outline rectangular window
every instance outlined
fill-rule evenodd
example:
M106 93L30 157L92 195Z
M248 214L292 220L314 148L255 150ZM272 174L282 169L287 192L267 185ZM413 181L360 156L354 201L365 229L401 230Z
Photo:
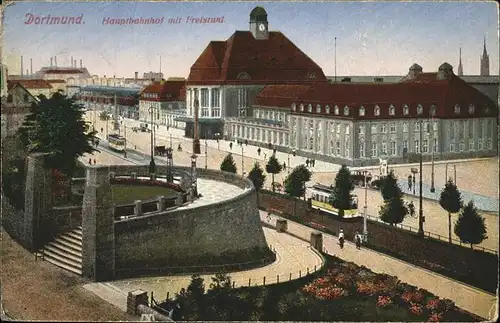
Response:
M396 154L396 142L391 142L390 145L390 155L395 156Z
M433 130L436 131L438 130L438 123L439 122L435 121L433 123Z
M438 142L436 138L434 138L433 141L433 148L434 152L438 152Z
M246 89L238 89L238 91L237 96L238 94L237 101L237 107L241 108L246 107L247 107L247 93Z
M350 134L350 126L348 125L346 125L345 130L345 134L348 135Z
M492 139L487 139L487 146L488 150L491 150L492 148Z
M339 134L340 134L341 125L339 124L337 124L336 129L336 133Z
M360 158L364 158L365 156L365 146L364 142L360 142L359 145L359 156Z
M408 124L409 123L405 122L403 124L403 132L406 133L408 132Z
M202 108L201 111L201 117L209 117L209 109L207 108Z
M415 132L419 132L420 130L420 122L416 122L415 125Z
M460 142L459 145L459 149L461 152L464 151L465 147L465 144L462 142Z
M211 106L214 107L220 107L220 89L216 88L211 89L212 93L211 94Z
M377 126L375 125L371 125L371 132L372 134L376 134L377 132Z
M382 152L381 150L382 155L387 155L387 143L385 142L383 142L381 146L382 150Z
M221 115L221 109L219 108L212 108L212 117L220 117Z
M450 143L449 147L449 151L452 152L454 152L455 148L454 143Z
M205 88L202 88L201 91L201 107L209 107L209 90Z
M414 153L419 153L420 151L420 144L419 140L415 140L414 143Z
M386 133L387 132L387 128L385 123L384 122L381 126L381 133Z
M340 142L338 140L336 143L336 152L337 156L340 156L341 152Z
M423 153L428 153L428 140L426 139L424 140L423 141L423 145L422 149Z
M364 125L360 125L358 129L358 133L360 134L364 134L365 132L365 127Z
M403 151L404 149L407 153L408 151L408 142L409 141L405 140L403 142Z
M469 150L472 151L474 150L474 141L473 139L469 139Z
M372 157L377 157L377 144L376 142L372 142Z
M479 151L483 150L483 141L484 140L480 139L478 141L478 149Z
M390 126L390 133L395 133L396 131L396 125L393 123L391 123Z

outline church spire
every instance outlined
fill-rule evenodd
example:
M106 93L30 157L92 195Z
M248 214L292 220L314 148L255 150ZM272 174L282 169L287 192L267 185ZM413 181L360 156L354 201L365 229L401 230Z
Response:
M483 76L488 76L490 75L489 68L489 55L487 54L486 45L486 41L484 36L483 49L483 53L481 58L480 59L480 75Z
M458 72L458 76L463 76L463 68L461 58L461 48L460 46L459 53L459 59Z

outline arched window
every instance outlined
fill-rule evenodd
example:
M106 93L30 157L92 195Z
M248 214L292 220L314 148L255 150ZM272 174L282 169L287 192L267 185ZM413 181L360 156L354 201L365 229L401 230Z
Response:
M334 109L334 113L335 115L339 115L339 110L338 106L335 106Z
M417 109L417 114L419 115L423 114L423 108L421 104L418 104Z
M346 106L344 108L344 115L347 116L349 115L349 108L350 107Z
M321 105L317 104L319 105L316 105L316 113L321 113Z
M454 110L455 114L459 114L460 112L460 107L457 103L454 107Z
M304 104L300 104L300 112L303 112L304 110Z
M312 105L310 104L308 104L308 112L311 113L312 111Z
M475 108L473 104L470 104L469 107L469 114L474 114Z
M328 104L325 109L326 110L326 114L330 114L330 107Z
M435 105L431 105L430 110L430 112L431 116L435 116L436 112L436 107Z
M292 111L296 111L296 104L294 103L292 103L292 107L291 105Z
M389 108L389 115L393 115L391 116L395 115L395 107L391 104Z
M379 116L380 114L380 109L378 105L377 104L374 108L374 114L375 116Z
M359 109L359 116L365 116L365 109L362 105Z

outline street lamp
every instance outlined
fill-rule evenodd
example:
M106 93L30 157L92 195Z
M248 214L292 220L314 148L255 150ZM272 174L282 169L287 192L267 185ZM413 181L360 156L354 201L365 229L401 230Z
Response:
M171 147L166 149L167 159L167 182L173 183L173 170L172 172L173 164L173 150Z
M193 153L191 156L191 172L192 186L194 193L194 194L197 198L198 195L197 188L196 167L196 163L197 155Z
M153 133L154 129L153 118L154 106L151 104L149 109L148 110L151 115L151 143L150 147L151 149L150 154L151 152L151 158L149 166L149 172L150 174L154 174L155 173L155 169L154 152L153 142L154 140L153 135L155 134Z
M431 185L430 192L433 193L435 192L434 177L435 176L434 171L434 149L435 151L434 140L435 136L434 129L434 123L435 107L431 105L431 125L430 129L432 134L431 139L432 137L432 142L431 161Z
M420 171L419 178L419 226L418 233L420 236L424 236L423 224L425 220L424 215L423 217L423 212L422 181L422 160L423 156L422 149L422 120L420 120L420 141L419 146L420 144L419 153L420 151L419 166L419 173Z
M367 226L367 177L368 171L364 170L366 171L363 171L364 177L365 195L364 194L365 202L364 206L363 223L363 231L364 241L367 242L368 233Z
M288 175L290 172L290 165L291 167L290 162L290 150L288 150L287 153L288 165L287 163L288 167Z
M193 153L196 154L200 154L201 150L200 148L199 133L199 105L199 100L195 98L194 103L194 113L193 134Z

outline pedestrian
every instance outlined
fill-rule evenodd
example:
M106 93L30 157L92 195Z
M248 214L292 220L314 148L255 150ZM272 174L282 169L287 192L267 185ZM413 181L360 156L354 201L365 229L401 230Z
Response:
M306 167L309 167L310 161L309 159L306 159Z
M265 152L264 155L264 160L266 160L267 156Z
M89 160L89 165L92 165L92 161L90 157Z
M283 165L283 169L286 170L286 164L284 161Z
M232 150L233 144L231 141L229 144L230 149Z
M93 162L95 166L96 164L96 159L94 157Z
M408 175L408 190L411 191L412 187L412 175L410 175L412 174Z
M343 229L340 229L339 238L338 237L339 241L339 245L341 248L342 249L343 249L344 243L344 234Z
M261 152L260 146L257 151L258 152L258 156L260 156Z
M361 247L361 236L359 232L360 231L356 231L355 237L353 238L355 238L356 248L359 250Z
M313 159L313 167L315 167L315 159Z

